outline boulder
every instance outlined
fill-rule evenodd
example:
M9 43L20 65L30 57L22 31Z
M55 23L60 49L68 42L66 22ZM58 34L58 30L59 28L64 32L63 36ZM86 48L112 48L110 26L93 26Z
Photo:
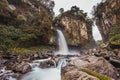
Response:
M72 70L68 72L65 73L62 80L100 80L98 78L90 75L82 71L75 69L73 70Z
M66 75L70 77L71 75L71 72L75 72L73 73L72 74L73 75L79 73L79 75L83 75L81 73L83 72L79 71L85 68L87 68L98 73L112 78L115 79L117 78L117 70L107 61L103 58L102 57L88 56L84 56L82 57L75 57L71 58L71 60L68 64L66 68L64 69L65 73L64 75ZM95 79L95 76L91 78L93 78L93 80ZM77 79L79 79L78 77Z
M15 72L19 72L23 74L24 74L30 71L31 70L31 66L27 63L23 62L19 64L19 63L14 64L12 68L13 71Z

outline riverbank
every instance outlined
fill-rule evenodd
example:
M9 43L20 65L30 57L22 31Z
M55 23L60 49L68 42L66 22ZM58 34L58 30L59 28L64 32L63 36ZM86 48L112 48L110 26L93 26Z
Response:
M1 80L5 80L8 76L11 76L17 79L17 80L19 79L25 74L31 71L31 66L28 64L30 63L34 60L44 59L48 58L52 58L49 61L43 62L40 63L40 68L49 68L53 67L54 68L55 66L53 61L55 61L56 64L58 64L58 61L62 58L68 58L67 66L64 68L62 68L62 80L67 80L71 79L71 80L80 78L80 80L86 80L87 78L91 78L92 80L96 80L98 78L98 80L102 80L98 77L94 75L90 74L89 74L86 72L82 71L82 69L87 68L91 70L96 72L105 76L107 76L115 80L119 80L120 78L120 72L119 74L120 69L119 65L120 57L120 50L118 54L117 54L113 51L108 51L107 49L103 49L99 47L92 49L88 49L80 50L79 53L81 55L74 56L76 55L68 56L54 56L54 51L50 50L44 50L40 52L37 52L33 54L29 53L19 54L10 54L8 55L4 54L0 56L0 69L2 72L3 68L7 71L9 70L11 72L9 72L2 74L3 72L0 73L0 78ZM78 78L77 76L78 74ZM109 80L111 80L110 78ZM116 66L117 65L119 66Z

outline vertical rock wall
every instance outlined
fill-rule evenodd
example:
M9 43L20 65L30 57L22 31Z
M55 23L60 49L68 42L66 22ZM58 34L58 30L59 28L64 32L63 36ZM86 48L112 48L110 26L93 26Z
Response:
M93 9L94 20L95 20L99 30L102 36L104 42L108 41L108 39L109 41L112 36L113 38L113 35L110 35L113 33L113 29L115 28L120 29L120 14L119 16L120 12L120 0L107 0L103 1L96 6L93 7L94 11Z
M71 9L71 10L64 12L57 17L55 21L56 27L61 27L61 28L63 31L65 35L65 37L69 45L77 46L86 47L90 46L92 44L93 46L94 42L92 34L92 21L88 18L87 17L86 13L80 12L82 10L79 10L75 11ZM75 7L77 6L72 6Z

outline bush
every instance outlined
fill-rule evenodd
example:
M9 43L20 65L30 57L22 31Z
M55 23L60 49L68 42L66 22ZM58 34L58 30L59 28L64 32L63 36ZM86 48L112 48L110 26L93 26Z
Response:
M120 34L118 34L110 38L110 43L113 44L120 45Z
M17 42L16 42L19 38L21 33L22 33L20 29L15 28L12 26L7 26L9 27L2 25L0 25L0 50L7 50L8 48L17 46Z
M112 28L110 32L110 39L109 40L111 44L120 45L120 27L116 27L116 26Z
M114 26L116 27L111 28L110 34L110 38L114 36L115 36L115 35L120 33L120 27L118 27Z
M27 44L29 43L29 44L32 42L28 42L31 40L36 38L35 34L31 33L23 32L21 29L13 27L14 26L10 26L0 25L0 50L4 50L5 51L10 48L13 47L25 47L25 45L29 46L31 46Z

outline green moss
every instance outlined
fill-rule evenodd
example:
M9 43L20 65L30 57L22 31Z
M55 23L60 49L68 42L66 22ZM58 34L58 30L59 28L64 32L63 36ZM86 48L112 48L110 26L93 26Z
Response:
M120 45L120 34L116 34L118 35L113 36L110 38L110 42L111 44Z
M110 37L109 40L111 44L118 45L120 45L120 26L119 28L120 25L116 25L118 24L114 25L115 26L111 29L110 33Z
M31 50L26 48L11 48L10 47L9 52L14 53L32 53L35 52Z
M100 79L101 80L112 80L112 79L106 76L104 76L98 73L91 70L87 68L86 68L82 69L82 70L87 73Z
M116 35L116 34L120 34L120 26L119 28L120 25L114 25L113 29L112 27L110 33L110 38Z
M21 53L19 54L26 53L33 53L40 52L44 50L52 50L53 48L49 46L34 46L36 47L23 48L10 48L8 51L11 53Z
M81 75L78 77L74 77L79 74L72 74L66 73L62 76L62 80L80 80L78 79L82 80L89 80L89 79L87 76L81 76ZM95 80L101 80L96 77L94 79ZM88 79L83 79L86 78L87 77ZM80 78L79 79L79 77L80 77ZM92 79L90 79L90 80L91 80ZM82 79L81 79L81 78L82 78Z

